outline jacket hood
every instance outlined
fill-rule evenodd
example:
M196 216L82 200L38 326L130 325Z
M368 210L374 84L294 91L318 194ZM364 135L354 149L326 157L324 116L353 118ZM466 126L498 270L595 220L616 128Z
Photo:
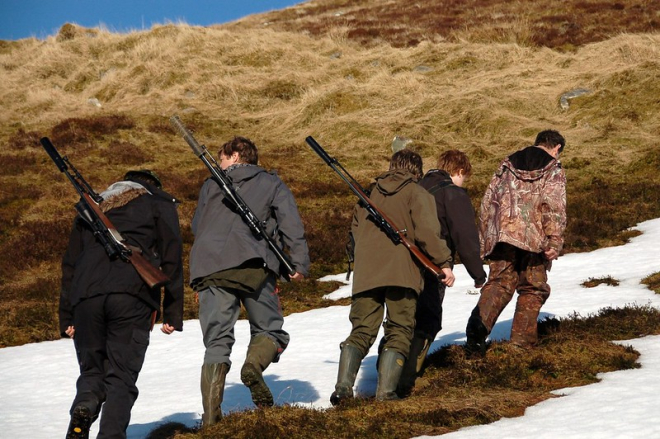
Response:
M240 183L251 179L258 174L262 172L267 172L263 168L257 165L245 164L238 165L233 165L226 170L227 174L231 179L235 183Z
M381 175L376 178L376 187L383 195L391 195L398 192L409 183L413 183L417 181L414 175L408 171L399 169L400 170L391 170Z
M505 169L509 169L519 180L532 181L540 179L557 166L561 166L560 162L540 147L530 146L511 155L504 160L500 169L499 176L503 173Z

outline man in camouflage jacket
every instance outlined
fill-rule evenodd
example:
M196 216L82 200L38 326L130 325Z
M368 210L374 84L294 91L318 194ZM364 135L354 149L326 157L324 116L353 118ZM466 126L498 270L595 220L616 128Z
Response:
M553 260L557 258L563 246L563 235L566 224L566 177L558 158L564 147L566 140L555 130L546 130L538 134L534 145L514 153L505 159L493 177L482 201L480 213L480 246L481 256L489 261L489 277L481 292L481 296L469 319L466 331L468 349L474 352L485 352L485 340L503 310L512 299L515 290L519 293L511 331L511 343L524 348L532 347L537 342L537 319L541 308L549 296L550 288L547 282L547 273Z

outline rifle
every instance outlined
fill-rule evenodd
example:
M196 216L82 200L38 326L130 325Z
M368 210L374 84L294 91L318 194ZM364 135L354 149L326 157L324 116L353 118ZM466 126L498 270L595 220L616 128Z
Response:
M110 260L120 259L131 264L145 283L151 288L160 287L171 280L159 269L153 266L142 254L141 249L129 245L98 205L103 201L102 197L95 192L78 171L71 163L66 156L62 157L48 138L44 137L40 141L43 147L60 171L65 174L80 196L80 202L75 206L80 217L88 223L95 237L104 248ZM69 172L69 167L73 173Z
M403 244L410 252L425 268L431 272L439 279L446 277L441 269L434 264L420 249L405 236L406 230L400 230L369 198L365 191L359 184L343 167L335 158L329 156L326 152L315 140L312 136L308 136L305 140L309 145L320 157L323 161L327 164L344 180L359 199L362 205L367 211L370 216L386 235L396 244Z
M238 213L251 230L257 239L264 239L279 260L285 273L289 278L295 274L296 270L293 265L285 254L267 233L265 229L266 223L259 220L253 212L236 191L233 186L231 178L227 174L219 165L204 145L200 145L195 139L192 134L183 124L177 115L173 115L169 120L174 127L211 172L213 178L225 195L225 198L234 206Z

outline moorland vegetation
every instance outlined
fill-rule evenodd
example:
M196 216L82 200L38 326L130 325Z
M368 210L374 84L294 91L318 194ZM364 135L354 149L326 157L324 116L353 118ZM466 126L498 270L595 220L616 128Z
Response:
M159 24L151 29L120 34L68 23L50 38L0 42L0 313L5 317L0 328L0 348L57 338L59 270L77 200L69 184L40 147L39 138L47 135L99 191L132 168L153 168L161 176L166 189L179 198L186 257L193 239L189 228L200 185L209 173L167 121L175 113L213 153L234 134L251 137L260 147L261 165L275 170L292 189L300 207L313 260L311 279L282 289L285 314L336 303L321 297L336 286L316 279L344 270L344 244L354 196L303 142L311 134L363 184L386 168L393 137L402 136L424 157L426 170L443 149L458 148L469 154L475 171L467 187L476 208L491 175L504 155L529 144L540 129L557 128L568 140L562 160L568 176L568 219L565 253L625 243L635 223L660 216L660 10L654 2L635 0L617 3L583 0L547 2L470 1L310 1L292 8L204 29L189 24ZM300 423L311 422L318 413L280 407L267 413L247 413L235 423L249 424L290 410ZM460 406L455 409L471 417L451 424L451 429L513 413L500 407L491 414ZM421 420L421 430L410 426L380 432L388 438L441 431ZM359 413L372 410L359 402L345 410L355 410L356 423L366 430L379 423L359 424ZM547 385L524 396L529 399L516 408L547 397ZM440 365L459 354L447 347L431 364ZM187 289L186 318L197 318L191 290ZM605 369L575 361L571 372ZM616 367L634 367L634 360L615 361ZM582 94L563 103L566 94L580 89ZM657 274L648 278L649 287L657 289ZM437 424L447 426L440 409ZM338 438L358 433L336 431ZM658 333L660 326L649 327L646 333ZM391 407L378 411L385 420ZM654 316L655 310L643 309L641 314ZM492 370L471 362L481 372ZM330 428L327 419L315 424ZM407 407L415 418L415 403Z

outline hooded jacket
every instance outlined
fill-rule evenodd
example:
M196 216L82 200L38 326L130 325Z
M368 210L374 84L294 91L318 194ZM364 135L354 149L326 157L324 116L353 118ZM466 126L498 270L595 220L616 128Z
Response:
M257 238L229 201L225 200L224 193L215 181L209 177L204 183L200 191L197 207L192 222L192 231L195 237L190 256L190 273L191 285L197 281L220 271L239 267L248 260L261 259L272 273L279 273L280 262L265 240ZM288 250L291 261L297 272L307 276L310 264L307 245L304 234L304 228L292 193L277 175L255 165L242 164L228 168L227 174L231 179L237 192L256 216L266 224L266 230L277 242L281 239Z
M448 172L434 168L425 174L419 185L431 192L435 199L437 214L441 227L441 236L446 242L451 252L452 260L458 252L460 260L477 285L483 285L486 280L486 274L483 267L483 262L480 257L479 236L475 221L475 212L467 192L464 188L454 185Z
M566 226L566 176L560 162L540 147L530 146L511 155L504 160L490 182L481 204L480 215L480 242L481 256L484 258L491 254L498 242L504 242L526 251L537 253L553 248L560 253L564 242L563 234Z
M176 206L178 202L173 196L150 184L140 181L116 183L103 193L104 201L99 205L105 214L129 245L140 248L144 257L155 267L159 267L170 280L164 287L163 312L163 322L171 325L180 332L183 324L183 288L182 243ZM72 323L73 308L81 301L94 296L116 293L126 293L136 295L155 310L161 310L161 289L150 290L132 265L120 259L110 260L104 248L96 239L87 223L77 216L71 232L67 250L62 261L62 283L59 312L60 316L60 329L62 334Z
M451 263L450 252L445 242L440 237L440 224L436 215L435 203L432 195L416 183L414 176L406 170L392 170L378 176L370 195L371 201L413 242L440 268L449 268ZM420 266L403 244L395 244L369 216L367 211L358 204L355 209L352 226L352 232L355 242L355 266L353 288L353 295L383 286L396 286L410 288L419 293L423 287L423 279Z

